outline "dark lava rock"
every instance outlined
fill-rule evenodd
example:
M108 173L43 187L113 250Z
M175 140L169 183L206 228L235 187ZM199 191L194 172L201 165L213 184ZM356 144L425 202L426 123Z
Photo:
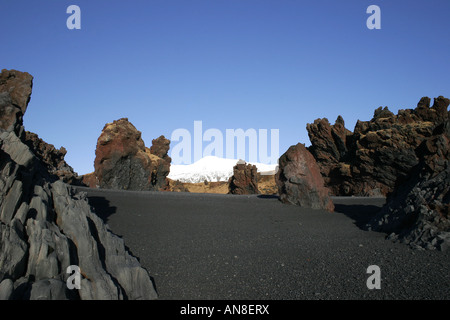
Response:
M326 185L336 194L335 189L341 187L344 183L346 179L350 178L349 165L344 164L349 152L349 144L352 133L345 128L345 122L340 115L333 126L331 125L326 118L315 120L313 124L307 124L307 128L312 145L309 150L314 156L319 166Z
M31 98L33 82L33 78L29 73L13 70L3 70L0 74L0 129L4 131L13 132L30 148L31 152L45 164L49 173L57 177L67 183L76 184L81 184L77 174L70 165L65 162L64 157L67 152L64 147L57 149L52 145L47 143L41 139L35 134L24 130L23 123L23 117L27 109L28 104Z
M303 144L299 144L290 147L279 159L279 168L276 177L276 181L281 202L293 204L314 209L324 209L331 212L334 211L334 206L329 195L330 191L324 185L324 181L319 168L315 159Z
M245 161L241 160L233 167L233 174L230 178L228 183L229 185L229 194L243 195L248 194L259 194L258 185L258 180L257 167L254 165L248 164L247 165Z
M386 195L407 178L412 168L418 164L419 159L415 152L416 148L426 139L432 135L435 128L448 119L448 107L450 100L441 96L434 99L433 107L430 107L430 99L426 97L422 98L415 109L400 110L396 116L386 107L375 110L373 119L369 121L358 121L353 133L345 128L343 120L340 116L334 125L330 125L327 119L316 119L313 124L308 124L307 128L311 143L309 149L317 161L326 184L332 191L333 195L356 195L363 196Z
M63 147L57 149L54 145L46 143L45 141L39 138L37 134L26 131L25 134L24 142L30 149L41 161L46 167L49 173L58 177L58 178L66 183L74 185L81 185L81 179L69 164L64 160L67 150Z
M163 135L155 139L152 140L152 145L149 150L151 154L155 155L160 158L170 163L172 159L168 156L168 152L170 148L170 140L165 138Z
M64 169L63 157L64 150L56 150L30 133L25 137L22 120L23 113L27 105L17 107L17 117L11 117L10 104L0 104L1 123L6 125L0 128L0 299L102 299L156 299L157 295L148 272L141 267L137 259L128 252L122 239L111 232L89 205L85 194L76 192L49 169L54 164L61 164L57 168ZM20 106L20 101L28 102L32 86L17 85L11 92L11 86L2 81L0 96L9 101L16 101L13 106ZM65 285L70 275L66 269L72 265L79 266L81 275L81 286L79 290L71 290ZM29 79L28 75L18 72L2 71L0 79ZM13 96L7 97L13 91Z
M24 133L21 132L23 116L26 111L28 103L31 97L33 82L33 77L27 73L14 70L9 70L3 69L0 75L0 128L4 130L14 131L19 137Z
M449 161L450 149L450 120L446 120L444 123L435 128L431 137L424 140L416 150L419 163L412 169L408 179L394 190L388 197L387 202L381 211L368 225L368 229L388 233L390 239L397 240L408 244L415 248L448 250L450 246L450 165Z
M166 144L166 139L162 136L155 141L162 142L161 145L155 145L154 149L157 155L151 153L150 149L146 148L140 132L129 122L126 117L105 125L97 142L95 163L94 161L96 181L99 187L107 189L134 190L164 190L168 188L168 181L166 178L170 169L170 157L167 156ZM165 157L161 159L158 155Z
M151 167L151 178L152 184L156 190L167 191L169 190L169 181L167 177L169 175L170 171L171 158L169 157L168 152L170 148L170 140L165 138L163 135L155 139L152 140L152 145L150 148L146 148L146 152L150 157L152 166Z

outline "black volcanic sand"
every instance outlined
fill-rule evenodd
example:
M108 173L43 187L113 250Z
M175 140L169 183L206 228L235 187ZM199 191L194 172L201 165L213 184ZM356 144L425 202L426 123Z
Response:
M123 237L126 245L153 277L160 299L380 299L450 299L450 252L412 250L407 245L385 240L385 234L365 231L361 227L384 203L384 198L333 198L337 212L331 213L282 204L274 197L157 192L116 191L78 188L88 193L89 202L115 233ZM381 270L381 290L369 290L365 284L369 276L366 269L371 265L378 265Z

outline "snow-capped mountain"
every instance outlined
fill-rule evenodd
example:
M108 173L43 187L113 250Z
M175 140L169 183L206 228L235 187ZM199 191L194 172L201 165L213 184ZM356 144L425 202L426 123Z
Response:
M215 156L207 156L190 165L171 165L168 177L173 180L179 180L180 182L197 183L204 182L205 180L209 182L226 181L233 175L233 168L239 160L233 159L220 158ZM273 165L269 165L260 163L249 163L256 166L258 171L262 174L275 174L278 166L277 164Z

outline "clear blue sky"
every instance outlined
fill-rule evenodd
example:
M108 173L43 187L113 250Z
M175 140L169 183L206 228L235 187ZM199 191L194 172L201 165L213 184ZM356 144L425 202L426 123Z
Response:
M25 128L57 147L63 146L69 151L65 159L80 175L93 171L96 142L104 124L125 116L141 131L147 147L151 145L151 140L162 134L169 138L176 128L185 128L193 132L193 120L203 120L203 129L251 128L280 129L280 155L298 141L310 145L305 124L326 116L333 124L338 115L342 115L348 129L353 130L356 120L371 120L375 108L386 105L394 112L406 108L414 108L421 97L450 96L450 0L415 1L411 0L317 0L313 1L289 0L102 0L42 1L0 0L0 25L1 35L0 68L25 70L34 76L33 94L25 119ZM381 30L368 30L366 8L373 3L381 8ZM68 30L66 9L73 3L81 8L81 30Z

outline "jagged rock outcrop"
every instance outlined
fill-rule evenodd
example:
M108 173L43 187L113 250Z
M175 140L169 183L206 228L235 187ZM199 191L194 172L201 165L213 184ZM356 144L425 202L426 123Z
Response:
M80 180L72 168L65 162L64 157L67 152L64 147L57 149L52 145L47 143L41 139L35 134L24 130L22 124L24 115L31 97L33 82L33 77L29 74L25 72L19 72L15 70L4 70L0 74L0 129L7 131L14 132L31 150L47 167L48 171L65 182L73 184L79 184Z
M280 200L285 203L288 203L314 209L324 209L331 212L334 211L334 206L329 195L330 190L324 186L324 181L317 163L315 159L303 144L298 144L290 147L279 159L279 167L276 178Z
M388 238L406 243L415 248L422 248L446 250L450 249L450 164L449 160L450 150L450 122L448 118L444 123L435 128L431 137L424 140L416 150L416 154L419 159L419 163L411 171L407 180L396 188L388 197L387 203L376 217L368 225L368 229L384 232L389 234Z
M156 139L152 139L152 145L149 149L149 152L154 155L164 160L169 163L171 162L171 158L169 157L168 152L170 148L170 140L165 138L164 136L161 136Z
M125 117L105 125L97 142L96 153L96 157L94 163L96 184L101 188L109 189L132 190L166 190L168 187L168 181L166 178L169 172L171 159L167 154L168 148L170 141L161 136L160 138L154 140L155 144L153 148L155 155L150 149L145 147L145 144L141 137L141 132L136 129Z
M122 239L111 232L89 205L85 193L76 193L72 187L62 181L53 172L49 172L49 165L54 159L46 159L38 150L43 150L27 144L22 121L24 107L13 116L9 104L0 104L0 122L8 125L0 129L0 299L156 299L157 295L148 272L140 266L138 260L127 251ZM3 71L0 78L14 81L14 85L3 83L0 95L4 101L14 101L18 96L28 103L31 90L30 78L17 71ZM79 266L81 275L81 285L79 290L68 288L67 283L71 274L66 272L69 266ZM24 94L16 93L17 88L23 89ZM24 82L17 83L17 79L24 79ZM46 155L55 155L54 150Z
M350 178L350 167L346 162L348 159L350 142L352 133L345 128L344 121L340 115L332 126L326 118L315 120L313 124L307 124L307 128L312 146L308 149L314 156L319 166L326 185L331 189L334 194L340 194L340 188L345 188L345 183L346 178Z
M430 108L430 98L426 97L422 98L415 109L400 110L396 116L386 107L375 110L373 118L369 121L358 121L353 133L345 128L343 119L339 116L334 125L330 125L327 119L318 119L307 125L308 134L311 141L310 151L316 159L319 165L326 184L332 191L333 195L360 195L364 196L379 195L385 195L393 191L396 185L400 184L407 178L410 170L420 162L414 150L425 140L432 135L434 129L448 119L448 107L450 100L441 96L434 99L434 104Z
M243 195L246 194L257 194L259 193L257 176L258 177L257 171L257 167L255 165L247 164L244 160L239 160L233 168L233 174L230 178L228 182L229 186L229 194Z
M57 149L54 145L46 143L45 141L38 137L38 135L34 133L26 131L25 133L24 142L30 149L41 161L46 167L49 173L56 176L61 180L66 183L74 185L81 185L81 179L69 164L64 160L67 150L63 147Z
M169 174L170 170L171 159L168 154L170 147L170 140L165 138L163 135L155 139L152 140L152 145L150 148L146 148L146 153L150 156L151 162L151 178L152 184L156 190L169 191L169 182L167 178Z
M33 83L33 77L29 74L25 72L19 72L15 70L9 70L3 69L0 75L0 127L1 129L15 132L17 136L22 137L23 132L23 128L21 124L29 102L31 95Z

